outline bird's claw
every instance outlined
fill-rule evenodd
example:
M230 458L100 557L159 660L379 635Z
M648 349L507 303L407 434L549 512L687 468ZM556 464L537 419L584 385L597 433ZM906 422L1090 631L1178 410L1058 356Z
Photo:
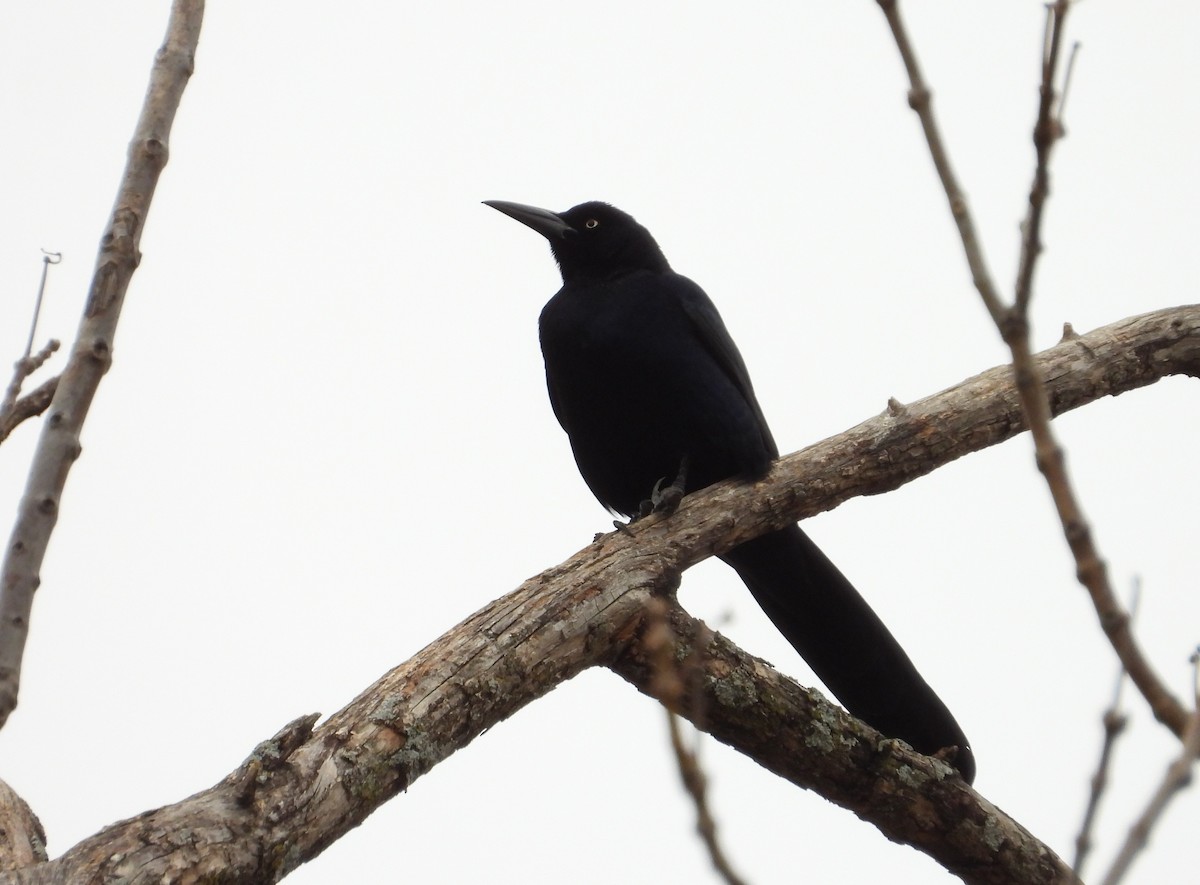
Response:
M655 484L650 501L645 503L650 504L653 512L663 513L669 515L676 511L684 495L684 488L678 479L664 487L665 477L661 477Z
M663 487L667 477L662 477L656 481L649 499L640 502L637 512L632 515L627 523L618 527L625 528L655 513L670 515L676 511L684 494L684 490L681 473L670 485Z
M653 500L644 500L639 503L637 512L630 516L627 523L613 523L619 527L617 528L626 529L656 511Z
M685 455L682 460L677 475L669 485L664 485L667 477L661 477L655 484L652 492L650 501L643 504L643 508L648 505L652 512L663 513L667 515L674 514L686 492L686 481L688 470L689 458Z

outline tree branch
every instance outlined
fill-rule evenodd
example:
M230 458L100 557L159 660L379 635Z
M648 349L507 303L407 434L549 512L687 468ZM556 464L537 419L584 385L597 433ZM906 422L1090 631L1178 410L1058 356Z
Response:
M139 242L156 185L168 156L168 137L182 94L191 73L204 7L203 0L174 0L165 41L155 57L148 90L132 142L110 222L101 240L100 252L75 344L56 389L49 416L43 427L0 574L0 727L16 706L33 596L40 582L40 569L58 514L63 488L72 464L81 452L80 437L82 426L100 382L111 363L114 338L125 293L140 258Z
M315 716L295 721L220 783L181 802L110 826L53 861L0 877L0 882L51 883L195 881L207 877L227 882L272 882L315 856L389 799L486 730L589 666L610 666L644 691L653 691L640 645L651 599L672 592L683 569L755 536L836 506L850 497L887 491L972 451L1003 441L1023 429L1021 411L1008 366L1000 366L933 396L874 418L784 459L758 484L727 482L689 497L675 515L649 517L625 531L606 534L575 556L487 606L384 677L314 731ZM894 839L914 845L971 883L1073 881L1061 860L966 785L944 764L891 741L717 636L704 647L701 703L679 700L699 726L782 775L847 807ZM1140 387L1170 374L1200 375L1200 306L1188 306L1131 318L1057 345L1036 358L1056 413ZM672 624L685 645L700 626L672 604Z
M1049 179L1049 161L1053 146L1064 132L1056 112L1056 92L1055 85L1067 12L1069 8L1069 0L1055 0L1047 9L1038 110L1033 135L1036 157L1034 174L1028 198L1028 209L1021 226L1022 240L1014 296L1013 313L1023 318L1027 317L1029 303L1032 296L1034 269L1042 251L1041 228L1045 204L1050 192ZM998 322L999 331L1004 332L1004 323Z
M932 110L929 90L924 82L895 0L877 0L887 19L910 78L910 104L917 112L959 231L976 288L1013 358L1012 370L1034 444L1037 467L1046 479L1069 548L1075 558L1078 579L1088 592L1104 632L1130 678L1148 702L1156 718L1182 739L1189 715L1148 662L1130 629L1128 615L1120 606L1065 466L1065 455L1050 427L1052 408L1043 392L1043 383L1031 350L1027 309L1031 294L1034 265L1041 251L1040 232L1042 214L1049 187L1048 165L1051 148L1063 131L1059 120L1054 117L1054 85L1068 0L1058 0L1048 5L1042 64L1042 81L1034 139L1037 158L1023 234L1014 305L1004 305L988 272L964 196L954 176Z
M1111 705L1102 715L1103 738L1097 766L1089 785L1089 794L1079 832L1075 841L1076 852L1072 867L1077 876L1082 877L1085 862L1091 850L1093 842L1092 835L1098 815L1100 803L1109 784L1109 772L1118 739L1124 733L1129 718L1121 709L1122 690L1125 683L1126 676L1123 666L1118 669ZM1135 577L1131 595L1130 614L1131 622L1135 619L1140 598L1140 580Z
M685 744L678 713L684 708L684 695L689 691L703 690L697 681L706 677L697 654L681 660L679 638L670 618L682 613L677 604L668 605L666 598L654 598L647 610L643 627L639 635L639 672L648 677L643 691L659 700L664 706L671 745L684 789L691 799L696 812L695 828L705 847L715 872L726 885L747 885L734 869L721 844L716 823L708 804L708 779L695 750ZM690 646L706 646L712 639L711 632L700 622L694 622L696 629L690 637ZM703 702L690 704L692 710L703 710Z
M16 410L19 396L25 380L40 368L60 346L59 341L51 339L36 355L27 353L14 363L14 374L0 404L0 426L16 426L20 421L12 421L13 415ZM0 440L8 435L4 434Z
M40 385L28 394L15 401L10 409L0 415L0 442L8 438L14 429L27 419L41 414L49 407L58 385L61 376L55 376Z
M1145 847L1152 831L1168 805L1180 792L1192 783L1192 770L1196 761L1200 756L1200 664L1199 649L1192 659L1194 671L1193 683L1195 705L1189 719L1182 741L1183 747L1179 755L1168 767L1162 781L1142 813L1132 827L1110 869L1102 881L1102 885L1117 885L1128 872L1137 856Z
M677 658L697 657L703 692L683 694L681 713L713 736L755 759L765 768L799 786L810 789L873 824L890 840L911 845L935 859L950 871L973 885L1065 885L1077 881L1068 866L1048 847L967 785L945 762L918 754L902 742L887 738L823 698L820 693L801 686L690 617L676 603L669 616L680 643ZM658 681L653 650L637 641L611 668L644 692L655 697Z
M8 424L25 380L44 364L60 345L58 341L53 339L35 356L32 351L44 296L50 266L60 263L62 259L61 253L47 251L43 249L43 265L38 290L36 295L28 340L22 357L15 362L13 376L0 402L0 425Z
M937 172L948 200L951 213L958 229L974 285L994 321L1001 322L1005 309L987 266L965 195L953 170L932 109L932 94L924 79L919 63L900 14L898 0L877 0L892 33L910 81L908 104L917 113Z
M45 833L39 820L22 798L5 782L0 781L0 870L16 869L47 861Z

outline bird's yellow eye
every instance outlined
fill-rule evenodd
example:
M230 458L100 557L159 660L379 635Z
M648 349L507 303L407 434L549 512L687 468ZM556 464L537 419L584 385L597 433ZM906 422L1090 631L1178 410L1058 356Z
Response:
M590 219L585 222L585 227L588 229L592 229L597 228L599 224L598 220L594 219Z

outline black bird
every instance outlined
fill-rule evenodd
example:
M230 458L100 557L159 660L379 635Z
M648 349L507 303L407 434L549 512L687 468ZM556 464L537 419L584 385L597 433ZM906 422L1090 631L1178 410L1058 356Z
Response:
M644 512L644 500L659 497L662 482L676 480L686 493L732 477L761 477L779 452L754 394L747 369L714 304L697 284L673 271L651 234L628 214L603 202L587 202L561 213L511 202L487 200L487 204L547 237L564 284L541 312L539 327L550 398L556 417L568 435L579 470L593 493L610 510L629 517ZM866 601L809 538L795 525L742 544L720 557L737 572L770 619L847 709L886 735L902 739L925 754L957 746L952 762L969 783L975 775L974 759L964 732Z

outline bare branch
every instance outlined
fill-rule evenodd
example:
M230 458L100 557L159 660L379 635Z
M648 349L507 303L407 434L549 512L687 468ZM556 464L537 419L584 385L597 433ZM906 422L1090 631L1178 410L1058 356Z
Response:
M1088 591L1101 624L1125 670L1151 706L1156 718L1182 739L1188 720L1188 713L1149 664L1133 637L1128 614L1122 609L1109 580L1106 568L1067 472L1064 453L1050 425L1051 412L1031 350L1026 312L1031 293L1033 268L1041 251L1040 232L1042 212L1049 189L1048 167L1050 151L1062 131L1061 122L1054 118L1054 85L1068 0L1056 0L1048 9L1047 31L1039 112L1034 131L1037 162L1029 199L1030 207L1025 221L1014 308L999 328L1013 355L1014 373L1034 444L1038 468L1046 478L1069 547L1075 559L1078 579Z
M987 266L965 195L955 176L932 109L932 94L924 79L899 11L898 0L877 0L886 17L910 80L908 103L918 115L933 161L949 202L950 210L958 229L971 274L973 283L994 321L999 325L1006 311Z
M747 885L733 869L720 843L717 826L709 808L707 798L707 777L699 761L697 753L685 744L678 716L668 710L667 718L671 744L685 789L692 799L697 815L696 828L709 854L713 867L722 880L730 885Z
M51 354L59 348L59 341L52 340L35 356L31 353L41 310L48 274L48 270L51 265L60 263L62 258L61 253L49 252L43 249L43 266L33 311L27 343L21 358L15 363L13 376L0 404L0 424L6 423L13 410L25 380L44 364Z
M5 392L3 400L0 404L0 424L7 422L15 409L17 400L25 380L40 368L60 346L60 342L52 338L37 354L33 355L28 352L14 364L14 374Z
M45 833L39 820L22 798L5 782L0 781L0 871L14 870L45 862L47 858Z
M963 783L949 766L884 737L693 621L671 601L668 612L675 635L685 643L705 642L698 691L679 694L678 683L657 688L643 639L650 599L671 593L683 569L772 529L836 506L851 497L893 489L960 456L1010 438L1022 429L1022 416L1008 367L1001 366L892 414L879 415L835 437L783 458L758 484L725 482L687 498L674 516L650 516L630 528L602 536L579 554L484 608L385 677L310 734L312 719L298 720L217 785L177 804L110 826L55 860L0 878L2 883L160 882L164 876L271 882L312 858L381 805L481 733L587 667L610 666L646 693L669 691L703 729L792 781L854 811L894 840L914 845L971 883L1073 882L1062 860ZM1176 374L1200 375L1200 305L1131 318L1059 344L1037 357L1053 407L1060 412Z
M115 824L54 860L0 878L0 882L69 883L192 881L274 882L309 859L476 736L589 666L611 664L643 690L655 682L654 668L634 647L648 619L647 607L656 595L669 594L678 576L671 555L680 533L666 530L673 517L632 535L612 534L481 610L371 687L314 732L312 716L291 723L218 784L179 803ZM888 836L917 845L971 882L1022 885L1063 881L1069 872L1053 853L967 786L949 766L886 738L711 632L673 605L669 616L677 634L689 643L705 636L703 713L715 735L797 784L816 789L880 827ZM722 505L709 499L683 524L711 541L730 520L713 518Z
M1057 0L1048 5L1038 112L1033 134L1036 156L1035 170L1028 200L1029 206L1022 228L1023 236L1015 290L1014 311L1023 318L1027 315L1028 306L1032 293L1032 278L1037 259L1042 251L1040 232L1045 202L1049 194L1049 162L1051 150L1063 131L1055 112L1057 108L1055 83L1066 14L1069 7L1069 0ZM1001 333L1005 332L1005 323L998 322Z
M42 249L43 257L43 266L33 312L28 340L23 356L27 359L31 354L44 296L49 266L61 263L63 254Z
M101 239L100 252L76 341L54 396L50 414L43 427L0 574L0 726L16 706L33 596L40 581L40 567L60 509L61 495L72 464L81 452L80 431L101 379L111 363L116 328L127 287L140 258L139 243L155 188L168 156L168 137L181 96L191 74L204 6L203 0L174 0L164 44L156 55L146 97L129 150L128 158L109 225Z
M1103 736L1101 751L1096 770L1091 780L1088 800L1079 833L1076 839L1076 853L1072 867L1076 875L1082 878L1084 865L1092 846L1092 834L1101 799L1107 787L1113 752L1117 741L1127 726L1128 718L1121 710L1122 691L1126 678L1125 669L1120 667L1116 676L1112 702L1102 716ZM1130 626L1135 622L1140 600L1140 579L1135 578L1130 599Z
M1069 547L1076 561L1078 579L1088 591L1102 627L1126 671L1150 705L1157 719L1182 738L1189 715L1150 665L1133 638L1127 616L1116 599L1090 529L1071 484L1065 465L1065 456L1050 427L1052 408L1043 390L1043 382L1031 350L1026 310L1031 294L1033 268L1041 250L1040 229L1042 211L1048 191L1048 162L1050 149L1062 130L1053 115L1054 87L1063 23L1069 2L1057 0L1049 7L1043 59L1043 81L1034 136L1038 159L1030 194L1030 209L1023 226L1023 241L1014 307L1008 308L1000 301L987 270L965 199L950 169L921 74L895 0L878 0L887 18L912 83L910 102L920 117L929 147L942 180L978 290L1013 358L1012 371L1034 445L1037 465L1047 482Z
M1192 658L1194 673L1194 706L1183 740L1183 747L1179 755L1169 766L1160 785L1141 816L1131 829L1123 846L1103 881L1103 885L1117 885L1128 871L1137 855L1147 845L1150 834L1171 800L1183 789L1191 783L1193 766L1200 755L1200 649Z
M699 659L704 672L700 697L690 696L682 715L704 723L705 730L796 785L813 790L876 826L890 840L915 846L969 884L1066 885L1078 882L1064 862L1047 846L973 790L944 762L915 753L905 743L886 738L812 691L777 673L764 661L750 656L675 605L670 614L673 629L684 645L676 656ZM654 650L637 642L611 666L623 677L652 697L657 684Z
M16 427L29 418L42 414L47 409L51 403L61 376L55 376L42 384L33 391L15 402L10 410L0 417L0 442L6 439Z
M648 693L660 700L665 707L670 741L682 782L696 810L696 829L707 851L715 871L728 885L745 885L744 880L735 872L720 843L717 825L709 808L707 796L707 777L700 763L697 752L685 744L676 712L688 706L698 720L702 718L703 703L698 701L702 691L703 667L695 655L682 659L678 658L679 644L670 621L671 608L663 598L652 598L647 607L641 642L644 653L654 665L653 683ZM703 649L711 637L693 637L694 641L689 644L692 649ZM684 695L693 692L690 704L686 703Z

